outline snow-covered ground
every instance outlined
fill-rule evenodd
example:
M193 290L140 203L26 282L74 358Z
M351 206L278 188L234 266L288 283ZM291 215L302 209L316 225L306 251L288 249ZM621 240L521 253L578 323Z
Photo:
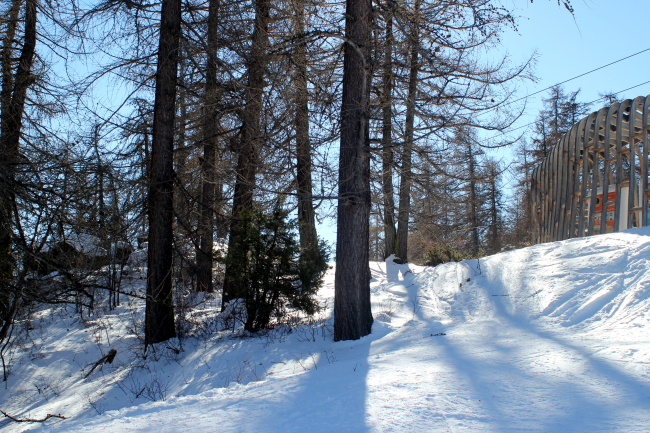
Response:
M6 431L39 430L57 432L587 432L646 432L650 431L650 229L644 229L534 246L481 259L432 267L373 263L372 299L375 321L371 335L360 340L333 343L331 332L333 270L319 296L330 306L321 317L291 330L285 327L263 337L243 340L227 333L212 333L210 303L203 304L194 316L188 316L189 332L204 336L162 344L144 362L141 358L142 348L132 330L138 328L137 305L119 309L81 322L59 310L43 311L41 320L33 320L30 338L13 357L8 387L0 391L0 409L21 417L42 417L49 413L65 415L67 420L52 419L43 424L1 424ZM118 350L114 363L87 375L91 365L111 348Z

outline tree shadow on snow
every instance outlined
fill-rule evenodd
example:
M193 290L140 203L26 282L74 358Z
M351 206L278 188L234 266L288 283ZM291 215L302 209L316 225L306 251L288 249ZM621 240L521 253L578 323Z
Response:
M440 340L452 363L492 418L492 422L497 430L507 432L554 431L588 432L603 431L645 431L650 419L650 394L647 390L647 385L613 367L606 362L595 358L587 351L547 333L514 323L500 323L496 322L478 324L486 335L470 335L466 338L452 334ZM513 341L534 342L540 350L517 346Z
M355 341L332 342L321 352L306 358L303 364L305 370L291 378L281 380L287 384L276 398L265 398L259 403L265 407L256 410L256 415L262 415L251 431L264 432L363 432L375 430L366 416L366 381L369 369L368 358L372 335Z

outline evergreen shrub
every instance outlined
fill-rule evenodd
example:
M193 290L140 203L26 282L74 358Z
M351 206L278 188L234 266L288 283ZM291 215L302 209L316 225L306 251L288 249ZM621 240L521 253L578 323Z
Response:
M472 255L455 250L449 243L441 246L437 245L430 249L424 256L425 266L437 266L437 265L449 262L459 262L467 259L471 259Z
M327 269L328 254L324 242L319 241L316 254L302 254L297 239L297 222L288 219L288 212L279 203L268 213L258 210L244 212L237 227L239 243L229 246L229 253L225 265L237 274L237 278L241 283L241 292L238 297L244 302L246 312L245 329L252 332L272 328L274 320L280 320L291 310L304 312L309 315L316 313L319 309L315 296L323 281L323 277Z

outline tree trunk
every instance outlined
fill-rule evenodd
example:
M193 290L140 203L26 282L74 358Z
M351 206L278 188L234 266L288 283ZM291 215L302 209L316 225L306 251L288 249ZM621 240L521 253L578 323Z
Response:
M495 254L499 252L501 248L501 241L499 233L499 221L498 200L497 179L498 174L496 166L492 163L489 167L489 184L490 192L489 190L490 208L490 235L491 239L490 246L490 254Z
M99 209L98 216L98 232L104 248L108 247L110 251L110 244L108 241L108 233L106 219L106 210L104 184L104 169L101 156L99 149L99 132L100 127L97 123L93 129L93 146L97 160L96 166L97 174L98 198L98 205Z
M410 40L411 45L410 60L410 68L408 90L408 94L406 104L405 137L404 146L402 153L402 160L400 182L397 239L397 250L398 256L403 262L408 262L408 227L410 212L410 191L412 176L412 153L414 145L414 129L415 103L417 88L419 37L418 20L420 0L416 0L415 4L414 19Z
M297 163L296 170L299 232L301 251L301 260L315 260L319 252L314 210L312 196L312 181L311 172L312 168L311 151L309 132L309 118L307 72L306 43L304 36L305 13L304 0L296 0L296 36L299 42L296 47L295 52L296 73L295 78L295 103L296 109L294 123L295 127Z
M11 60L19 10L22 2L17 0L11 5L2 55L2 64L3 84L1 92L2 112L0 122L0 267L0 283L6 288L13 275L14 264L12 254L12 242L15 195L15 182L16 168L19 161L19 147L27 90L34 81L31 70L36 47L37 0L27 0L25 5L24 30L23 44L14 77L11 76ZM8 306L2 299L0 307L0 314L5 315Z
M173 189L173 158L176 86L177 82L178 49L181 30L181 0L163 0L162 7L154 108L153 136L149 182L149 229L147 294L145 328L145 344L152 344L167 340L175 336L174 314L172 293Z
M478 198L476 192L476 162L471 143L468 140L467 147L469 187L469 216L469 221L471 237L470 247L470 251L473 257L478 256L479 248L480 244L478 227L479 223L478 218L478 206L479 208Z
M337 215L337 234L334 319L334 341L358 339L370 333L373 321L370 302L369 269L369 220L371 199L370 190L370 154L368 120L368 108L370 72L370 55L371 0L346 0L346 41L344 49L343 87L339 168L339 191Z
M5 35L3 39L1 64L2 70L2 88L0 92L1 113L6 113L11 103L13 88L12 61L13 53L13 45L16 38L16 34L18 23L18 17L23 0L12 0L11 6L8 12L8 16L6 22Z
M199 291L213 292L213 286L212 274L213 262L214 214L216 167L216 144L217 120L216 116L217 92L217 73L216 56L218 36L218 16L220 4L220 0L210 0L209 5L207 43L207 68L206 75L203 125L204 153L201 167L202 179L202 192L200 206L200 214L198 227L199 235L199 248L197 252L197 287Z
M396 242L397 236L395 226L395 211L393 177L393 167L394 163L392 145L392 82L393 78L392 63L393 38L392 25L392 10L386 13L386 41L383 71L382 104L382 137L381 141L382 151L382 186L384 210L384 259L392 254L396 254Z
M248 61L248 88L245 107L242 114L242 124L236 171L236 180L233 201L233 210L229 241L229 252L240 244L238 237L239 227L242 214L252 208L256 176L259 162L258 150L260 138L260 122L262 111L265 71L267 66L268 29L270 18L270 0L256 0L255 7L255 22L250 55ZM222 308L231 300L239 298L243 288L241 279L231 270L226 268L222 298Z

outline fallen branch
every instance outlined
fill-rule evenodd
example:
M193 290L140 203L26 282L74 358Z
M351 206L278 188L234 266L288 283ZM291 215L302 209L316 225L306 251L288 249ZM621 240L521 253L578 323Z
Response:
M51 418L53 418L68 419L64 416L60 415L48 414L45 418L41 419L37 419L27 418L22 419L12 416L1 410L0 409L0 413L1 413L6 417L16 422L37 422L41 423L46 421Z
M89 372L84 378L84 379L89 377L96 368L100 365L107 363L112 363L118 351L114 348L112 348L106 355L101 358L96 362L95 362L93 366Z

